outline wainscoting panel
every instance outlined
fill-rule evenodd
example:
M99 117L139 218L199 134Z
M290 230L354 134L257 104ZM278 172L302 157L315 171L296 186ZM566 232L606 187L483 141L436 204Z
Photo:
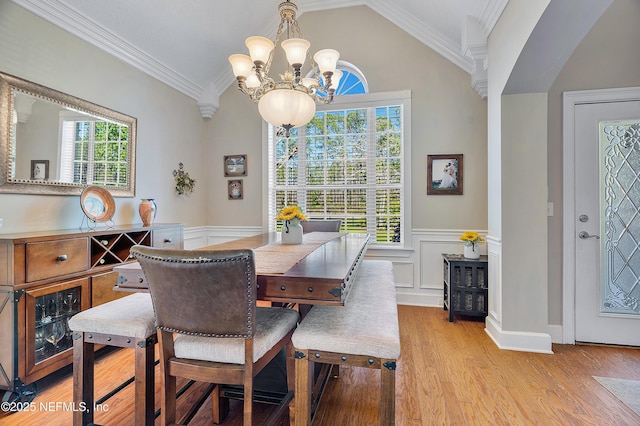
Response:
M184 248L190 250L221 243L237 239L259 234L263 232L261 227L247 227L213 226L204 226L202 227L194 227L185 229L184 236Z

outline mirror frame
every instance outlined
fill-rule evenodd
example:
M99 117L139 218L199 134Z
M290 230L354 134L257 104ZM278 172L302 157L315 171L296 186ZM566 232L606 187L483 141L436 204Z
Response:
M127 115L53 89L4 73L0 72L0 193L10 193L52 195L80 195L84 189L93 184L80 184L11 178L13 128L12 121L14 106L14 92L19 92L92 115L102 117L120 124L129 126L129 137L127 157L128 177L128 184L123 187L101 186L106 189L115 197L135 197L135 170L137 131L137 119Z

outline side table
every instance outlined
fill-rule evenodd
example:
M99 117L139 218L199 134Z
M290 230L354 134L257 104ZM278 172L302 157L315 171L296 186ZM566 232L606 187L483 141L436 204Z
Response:
M444 264L444 309L449 311L449 321L453 323L455 314L486 317L488 310L488 260L486 254L477 259L468 259L460 254L443 254Z

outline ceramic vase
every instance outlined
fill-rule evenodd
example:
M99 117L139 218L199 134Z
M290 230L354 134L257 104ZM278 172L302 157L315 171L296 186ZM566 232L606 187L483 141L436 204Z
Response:
M157 206L154 199L142 199L139 205L138 209L140 217L144 226L150 226L154 222L157 210Z
M299 219L295 218L287 221L284 221L281 232L282 234L282 244L302 244L302 239L303 229Z
M479 259L480 255L479 248L479 244L477 243L469 243L464 245L464 257L468 259Z

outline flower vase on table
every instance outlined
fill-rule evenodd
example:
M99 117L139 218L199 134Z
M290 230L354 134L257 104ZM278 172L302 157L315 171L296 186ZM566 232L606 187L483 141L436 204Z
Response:
M475 243L467 243L469 244L465 244L463 256L468 259L479 259L480 255L479 250L479 244Z
M282 209L276 218L276 220L282 220L283 222L281 233L281 240L282 244L302 244L302 239L303 229L300 220L307 220L307 216L302 212L298 206L290 206Z
M144 226L150 226L153 222L155 218L157 210L157 206L154 199L142 199L141 203L140 203L138 208L139 214Z
M480 255L479 244L485 241L477 232L465 232L460 238L465 244L464 249L463 256L468 259L479 259Z
M303 229L299 219L295 218L290 220L285 220L282 229L282 244L301 244L302 242Z

